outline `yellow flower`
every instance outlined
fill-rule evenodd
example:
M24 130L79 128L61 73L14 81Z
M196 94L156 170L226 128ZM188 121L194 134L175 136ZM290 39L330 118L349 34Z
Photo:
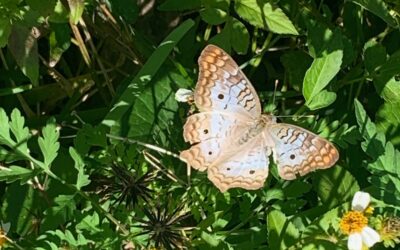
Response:
M366 247L368 248L380 241L380 236L375 230L368 226L368 219L364 213L372 211L368 208L371 198L368 193L359 191L355 193L352 202L352 211L347 212L342 218L340 222L340 227L343 233L348 235L348 250L361 250Z

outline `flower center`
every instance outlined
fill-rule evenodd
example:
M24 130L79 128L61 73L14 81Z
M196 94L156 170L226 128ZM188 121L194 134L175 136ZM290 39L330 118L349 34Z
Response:
M348 235L352 233L361 232L364 227L368 225L368 219L364 216L362 212L356 211L350 211L345 214L342 218L340 222L340 227L343 233L347 234Z

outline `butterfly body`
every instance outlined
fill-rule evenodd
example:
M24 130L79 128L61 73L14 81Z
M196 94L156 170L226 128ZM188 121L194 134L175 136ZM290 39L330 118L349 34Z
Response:
M208 178L223 192L231 188L238 187L248 189L257 189L262 187L268 175L269 161L271 155L278 167L278 173L284 179L290 180L294 179L299 175L304 175L313 170L330 167L338 160L338 153L335 147L328 141L302 128L289 124L277 123L274 116L261 113L261 105L256 92L250 82L230 56L216 46L209 45L203 51L199 59L199 78L194 93L194 101L200 112L189 116L184 126L184 139L192 145L189 149L181 152L180 158L196 169L202 171L207 170Z

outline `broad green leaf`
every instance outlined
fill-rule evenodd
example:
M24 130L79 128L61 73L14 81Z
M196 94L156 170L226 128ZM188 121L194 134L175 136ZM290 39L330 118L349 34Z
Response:
M236 12L245 20L251 24L259 28L268 29L273 32L279 34L286 34L299 35L296 29L290 20L286 15L280 8L276 6L272 6L271 3L265 0L235 0L235 6Z
M329 208L333 208L338 205L346 201L351 200L355 192L359 191L360 188L355 178L345 169L340 166L336 165L329 169L322 172L318 172L317 174L313 175L314 179L313 183L314 189L317 193L323 205Z
M70 12L70 22L75 25L78 24L79 21L83 13L85 4L84 0L67 0Z
M300 233L290 220L288 220L285 214L278 210L273 210L268 213L267 217L268 235L268 240L270 249L286 249L287 247L292 245L299 239Z
M303 94L306 100L306 104L307 106L311 105L312 100L324 89L338 72L339 72L341 64L343 53L341 50L339 50L330 53L320 58L315 59L310 67L307 71L304 78L303 85ZM334 97L332 95L328 94L331 102Z
M182 1L183 0L165 0L158 8L158 10L163 11L183 11L187 10L200 9L201 5L201 0Z
M60 145L58 141L59 136L59 132L56 126L55 119L50 119L47 124L42 130L42 137L38 137L38 143L44 157L44 167L48 169L49 169L51 164L56 157L59 149Z
M90 182L89 175L85 174L85 168L84 170L85 165L81 157L76 150L72 147L70 147L69 150L69 152L75 163L74 167L78 170L78 174L76 184L76 188L79 190L83 187L89 184L90 184Z
M239 54L246 54L248 49L250 38L250 36L246 27L244 24L235 18L232 17L230 21L231 23L230 25L232 26L231 41L232 48Z
M323 90L315 95L306 105L308 106L310 110L315 110L320 109L326 107L330 105L335 101L337 96L336 93L332 92L330 92L324 89L325 90Z
M120 133L120 122L124 115L132 105L147 85L157 72L179 40L181 40L188 31L193 27L194 23L192 20L188 19L179 26L168 36L163 41L150 57L145 64L131 82L126 90L122 94L105 118L102 123L109 127L114 127L113 130L116 134Z
M218 46L225 50L228 53L230 53L232 48L239 54L245 54L248 49L250 38L249 34L246 27L238 20L236 18L230 17L226 23L223 30L218 34L211 38L209 42Z
M286 186L283 190L285 197L290 198L295 198L299 197L303 194L308 192L311 188L311 186L309 183L300 181L293 181L295 182L291 182L287 187Z
M218 25L224 23L227 19L229 17L227 12L221 9L210 7L212 8L206 8L200 11L200 15L205 22L212 25Z
M398 24L397 24L395 19L391 16L389 10L387 6L383 0L351 0L352 2L357 4L361 6L379 17L392 27L398 27Z
M11 114L10 125L10 129L16 139L15 145L8 145L10 146L17 150L25 155L29 154L27 143L30 137L29 129L25 126L25 120L18 109L14 109Z
M385 63L387 59L387 55L386 48L380 44L374 41L371 41L365 45L364 57L364 61L365 67L370 74L374 74L372 73L380 66Z
M29 29L23 26L19 25L14 25L11 33L9 39L8 47L13 55L17 63L21 69L24 74L31 80L34 86L38 85L39 73L39 60L37 40L37 32L38 32L35 28Z
M13 165L12 165L8 167L1 167L0 165L0 181L5 181L9 183L19 180L23 183L33 176L33 171L29 169Z

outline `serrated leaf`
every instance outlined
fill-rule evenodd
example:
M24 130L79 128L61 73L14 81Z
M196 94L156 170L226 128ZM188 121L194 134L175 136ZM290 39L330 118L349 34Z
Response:
M279 34L287 34L298 35L297 31L293 24L283 11L278 6L272 6L271 3L264 0L235 0L235 6L236 12L244 19L254 26L261 28L268 29L273 32Z
M296 242L300 235L298 229L287 219L285 214L278 210L274 210L269 212L267 217L268 235L268 239L269 245L271 249L285 249Z
M333 208L338 205L347 200L351 200L355 192L359 191L360 188L355 178L345 169L337 165L322 172L318 172L317 174L313 175L314 179L313 184L314 188L318 195L323 205L329 208Z
M14 109L11 114L9 125L11 131L16 139L16 145L12 145L12 147L22 153L27 155L28 153L28 149L27 142L30 137L29 130L28 128L24 126L25 124L25 120L18 109Z
M3 108L0 108L0 143L3 144L10 146L11 145L14 143L10 136L9 118Z
M398 27L398 24L397 24L395 19L388 13L390 13L388 8L384 1L380 0L350 0L353 2L361 6L379 17L392 27Z
M9 183L19 180L23 183L25 182L33 176L33 172L32 170L17 166L13 165L12 165L8 167L1 167L0 165L0 181L5 181Z
M85 165L81 157L76 150L72 147L70 147L69 150L69 152L75 163L74 166L78 171L77 179L76 184L76 188L79 190L83 187L89 184L90 184L90 182L89 175L85 174L85 170L84 167Z
M76 225L76 229L79 230L85 230L91 233L97 233L102 231L103 230L98 227L100 226L99 223L100 222L99 215L95 212L91 215L89 214L82 218L78 224Z
M384 153L384 145L386 144L386 140L383 134L378 132L375 125L368 116L365 111L361 103L357 100L355 100L355 113L361 136L365 139L361 144L363 151L367 153L371 158L375 159Z
M38 137L38 143L42 153L44 157L44 166L46 169L50 169L51 164L57 156L57 155L60 145L58 141L59 136L59 132L57 128L55 123L55 119L54 118L50 120L49 120L47 124L42 130L42 137Z

